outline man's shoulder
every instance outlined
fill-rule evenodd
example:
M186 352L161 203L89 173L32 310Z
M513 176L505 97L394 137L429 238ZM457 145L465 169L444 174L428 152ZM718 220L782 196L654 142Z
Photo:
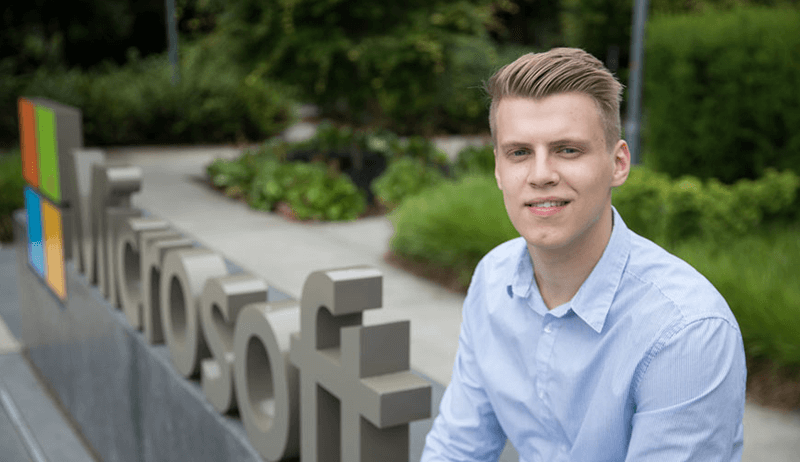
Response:
M660 309L671 309L686 322L709 317L721 317L736 323L724 298L708 279L688 263L649 240L631 232L631 247L630 254L623 277L628 288L639 293L643 300L660 305Z

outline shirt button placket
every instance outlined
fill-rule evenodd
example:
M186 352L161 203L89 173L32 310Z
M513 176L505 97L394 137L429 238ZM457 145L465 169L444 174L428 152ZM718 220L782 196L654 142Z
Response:
M555 334L555 329L552 323L554 320L553 316L545 315L543 322L543 327L537 347L536 363L537 367L536 383L537 395L543 401L545 401L545 396L546 386L550 374L552 353L554 344Z

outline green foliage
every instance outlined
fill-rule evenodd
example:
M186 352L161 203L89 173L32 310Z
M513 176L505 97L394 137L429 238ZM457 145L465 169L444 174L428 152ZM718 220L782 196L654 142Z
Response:
M493 145L486 145L484 146L468 146L459 151L453 169L453 174L457 177L473 174L477 175L481 174L494 175L495 163Z
M461 280L466 286L478 261L492 248L518 235L508 218L503 203L502 194L498 189L494 177L485 175L464 177L456 181L445 181L405 200L390 216L395 228L395 233L391 243L391 249L396 254L410 259L426 261L433 265L452 269L458 272Z
M754 359L767 358L779 367L800 368L800 344L797 339L800 328L800 287L797 283L797 262L800 257L800 241L797 237L800 230L796 224L791 226L769 227L722 246L712 239L690 240L680 244L674 249L674 253L692 265L708 278L726 299L739 323L748 357Z
M234 160L222 159L217 159L207 166L207 174L212 185L218 188L221 188L226 196L237 198L243 196L246 191L248 191L255 175L255 169L249 165L249 158L246 154Z
M285 202L297 218L303 220L352 220L364 213L366 206L365 196L349 177L321 162L287 161L293 151L314 146L337 150L341 146L350 146L351 137L344 136L345 131L327 127L321 139L313 138L311 142L289 143L274 139L267 142L257 149L247 151L235 159L216 159L205 168L212 185L222 189L227 196L237 198L244 197L252 208L269 211L274 210L279 203Z
M7 154L0 153L0 242L9 242L13 240L13 226L12 215L15 210L20 209L24 207L24 198L23 194L24 180L22 174L22 166L19 151L18 149Z
M366 203L363 195L347 176L331 172L321 163L292 162L282 163L274 159L268 159L260 163L260 168L254 177L250 191L248 202L255 209L271 210L279 201L285 201L299 220L354 220L365 211Z
M283 155L288 158L292 157L293 153L302 152L313 152L316 159L325 160L335 154L352 153L356 155L366 153L378 153L389 159L395 159L406 157L418 159L429 165L434 165L443 168L447 166L449 162L446 154L437 148L433 142L423 136L412 136L402 139L392 132L387 130L355 130L347 126L339 127L329 122L320 123L314 136L306 141L283 145ZM276 149L275 145L268 149Z
M425 189L442 181L443 175L438 169L427 164L422 159L411 157L400 157L390 163L385 172L372 183L372 189L375 195L390 209L395 207L408 197L416 194Z
M767 168L790 169L800 173L800 107L800 62L796 58L800 43L797 26L800 22L800 10L784 9L741 8L725 13L710 11L699 15L661 17L651 21L648 32L645 87L648 115L645 135L649 153L644 160L648 166L673 176L690 174L703 178L715 177L729 184L740 178L758 178Z
M725 185L714 178L705 182L688 175L672 181L665 175L651 171L643 166L632 169L627 182L613 193L613 203L632 230L664 246L671 246L690 239L699 237L718 242L732 242L756 230L766 223L792 221L798 217L800 177L792 171L778 172L769 169L760 180L741 180L733 185Z
M589 52L602 61L606 60L610 47L615 46L620 50L621 63L626 63L629 52L631 19L633 2L625 0L562 0L561 24L565 42L569 46L582 48Z
M430 132L440 123L446 114L469 120L480 119L480 91L468 92L489 76L472 74L476 67L487 72L494 64L494 46L487 37L486 26L492 19L492 8L509 3L489 0L387 2L324 0L281 0L270 2L251 0L236 0L229 4L220 20L216 36L221 47L234 52L238 61L258 67L260 74L297 87L304 98L318 104L325 113L342 115L352 121L390 127L399 132ZM459 79L454 95L452 88L453 79Z
M128 64L122 68L111 64L86 72L77 69L54 71L43 68L29 77L29 82L18 90L22 95L47 98L80 108L83 113L83 124L86 143L92 145L141 144L197 142L225 142L268 137L285 128L292 118L290 102L278 86L272 85L262 79L246 77L239 67L222 58L213 57L202 47L186 47L181 66L180 84L171 85L172 69L164 57L139 58L132 53ZM4 139L15 139L17 135L15 126L14 133L2 133Z

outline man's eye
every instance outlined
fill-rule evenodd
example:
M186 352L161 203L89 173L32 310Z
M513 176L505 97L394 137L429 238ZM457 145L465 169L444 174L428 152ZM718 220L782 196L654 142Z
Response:
M574 156L580 153L579 149L568 147L564 147L559 150L559 152L568 156Z
M528 151L527 150L523 150L519 149L521 150L516 150L511 153L512 156L516 157L520 157L526 155L527 155Z

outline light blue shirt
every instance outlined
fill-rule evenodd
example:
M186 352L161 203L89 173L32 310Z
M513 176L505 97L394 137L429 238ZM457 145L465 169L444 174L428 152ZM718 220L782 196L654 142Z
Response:
M746 370L742 337L737 323L721 294L699 273L683 261L629 230L615 209L611 239L598 263L570 302L548 311L535 283L530 255L523 237L508 241L488 253L477 266L464 304L459 346L450 383L442 399L439 413L427 438L422 461L496 461L508 437L524 462L551 461L597 462L602 461L740 461L742 452Z

